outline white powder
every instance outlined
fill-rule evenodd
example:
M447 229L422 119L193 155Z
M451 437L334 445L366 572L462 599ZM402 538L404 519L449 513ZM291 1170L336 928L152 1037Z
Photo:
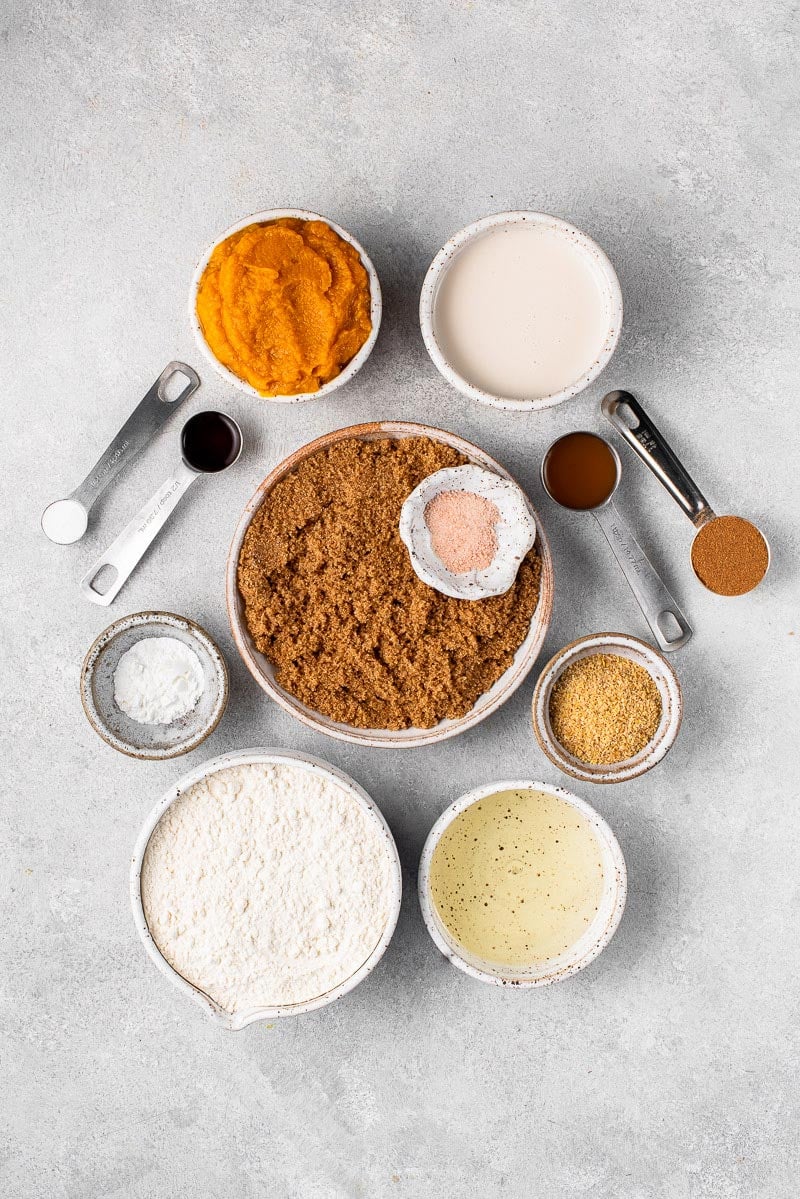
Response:
M114 675L114 699L119 708L138 723L167 725L187 714L195 707L204 689L204 678L202 666L196 654L188 645L173 636L143 638L121 656Z
M178 972L231 1013L314 999L350 977L367 959L382 935L390 914L391 846L376 820L340 785L295 766L254 764L225 768L194 785L169 806L151 836L143 862L141 889L145 918L159 951Z

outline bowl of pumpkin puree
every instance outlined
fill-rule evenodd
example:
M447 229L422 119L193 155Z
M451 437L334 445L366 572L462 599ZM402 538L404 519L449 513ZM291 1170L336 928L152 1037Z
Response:
M255 213L227 229L205 252L192 280L189 313L198 346L219 373L236 386L254 396L280 402L294 402L323 397L350 380L367 359L377 337L382 307L379 280L367 253L345 229L315 213L291 208Z

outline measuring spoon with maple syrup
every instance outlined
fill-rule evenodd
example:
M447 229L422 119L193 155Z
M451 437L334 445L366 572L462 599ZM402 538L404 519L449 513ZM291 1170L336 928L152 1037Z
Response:
M603 531L650 628L659 647L668 653L686 644L692 635L691 626L654 567L638 544L629 527L611 500L621 479L621 462L614 448L599 435L584 431L577 431L562 436L551 445L542 462L541 475L544 488L553 501L568 510L592 512Z
M236 462L241 453L243 442L241 431L236 421L222 412L204 411L194 415L184 425L181 435L182 460L177 469L128 524L82 579L80 585L83 595L93 603L106 606L113 601L192 483L203 474L218 474Z

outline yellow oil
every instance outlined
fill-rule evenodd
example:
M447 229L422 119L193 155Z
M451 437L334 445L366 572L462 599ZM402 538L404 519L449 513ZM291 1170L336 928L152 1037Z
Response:
M430 872L431 893L441 921L461 946L489 963L517 966L533 965L554 957L573 946L593 921L599 907L603 886L601 848L589 823L571 804L545 792L530 790L500 791L471 805L456 817L441 837L432 856Z

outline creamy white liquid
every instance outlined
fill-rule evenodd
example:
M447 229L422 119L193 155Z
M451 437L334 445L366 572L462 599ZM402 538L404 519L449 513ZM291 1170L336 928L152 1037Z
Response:
M609 312L598 271L589 255L569 234L549 225L516 224L496 227L467 244L445 272L437 293L433 317L435 337L446 360L469 383L496 396L514 399L538 399L556 393L576 382L592 365L600 353L609 330Z

